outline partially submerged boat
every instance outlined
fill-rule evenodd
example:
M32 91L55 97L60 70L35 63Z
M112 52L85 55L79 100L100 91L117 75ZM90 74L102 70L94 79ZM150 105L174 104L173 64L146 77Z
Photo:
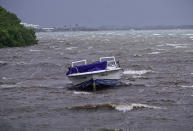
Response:
M73 84L76 89L85 90L94 90L108 86L115 86L120 84L120 82L121 76L123 72L122 67L121 69L116 61L114 56L111 57L102 57L101 56L100 61L92 63L93 64L87 64L87 60L84 60L72 62L72 64L67 73L66 74L69 79L70 80L71 80Z

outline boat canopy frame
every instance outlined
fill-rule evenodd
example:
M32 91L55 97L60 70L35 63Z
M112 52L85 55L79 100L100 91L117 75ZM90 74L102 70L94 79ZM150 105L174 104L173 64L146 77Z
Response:
M72 67L78 66L85 65L87 64L87 60L82 60L78 61L72 62Z
M109 56L111 57L100 57L100 62L107 61L107 67L117 67L117 64L114 56Z
M117 66L118 68L117 63L114 56L109 56L111 57L100 57L99 61L100 59L100 63L101 62L107 61L107 67L112 68L116 68ZM87 60L85 59L83 60L81 60L72 62L72 63L71 67L82 66L83 65L87 65Z

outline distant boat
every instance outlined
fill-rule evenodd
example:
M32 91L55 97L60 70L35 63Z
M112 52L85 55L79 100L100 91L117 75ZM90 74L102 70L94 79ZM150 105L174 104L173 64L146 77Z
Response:
M78 61L72 62L72 66L71 66L66 74L69 79L70 80L71 80L73 84L76 89L85 90L96 90L96 89L108 86L115 86L119 84L120 82L121 76L123 72L123 69L119 67L118 63L116 61L114 56L110 57L102 57L101 56L100 61L92 63L93 64L87 64L87 61L85 60Z

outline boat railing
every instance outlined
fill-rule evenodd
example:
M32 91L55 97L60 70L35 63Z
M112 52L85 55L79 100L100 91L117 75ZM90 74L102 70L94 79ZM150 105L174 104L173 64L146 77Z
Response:
M100 62L108 61L107 62L107 67L109 68L113 68L117 67L117 64L114 56L110 56L112 57L100 57ZM79 60L81 61L76 61L72 62L72 66L70 67L82 66L83 65L87 65L87 60Z
M78 66L85 65L87 64L87 60L82 60L78 61L72 62L72 67Z

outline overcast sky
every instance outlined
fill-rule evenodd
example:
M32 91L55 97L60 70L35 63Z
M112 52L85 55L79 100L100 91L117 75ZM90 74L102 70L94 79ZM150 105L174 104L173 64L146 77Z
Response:
M0 0L0 5L12 12L16 13L19 18L24 22L28 23L37 24L44 27L52 27L50 26L58 27L62 27L65 25L72 25L77 24L85 26L99 26L103 25L116 26L140 26L163 25L180 25L193 24L193 0Z

